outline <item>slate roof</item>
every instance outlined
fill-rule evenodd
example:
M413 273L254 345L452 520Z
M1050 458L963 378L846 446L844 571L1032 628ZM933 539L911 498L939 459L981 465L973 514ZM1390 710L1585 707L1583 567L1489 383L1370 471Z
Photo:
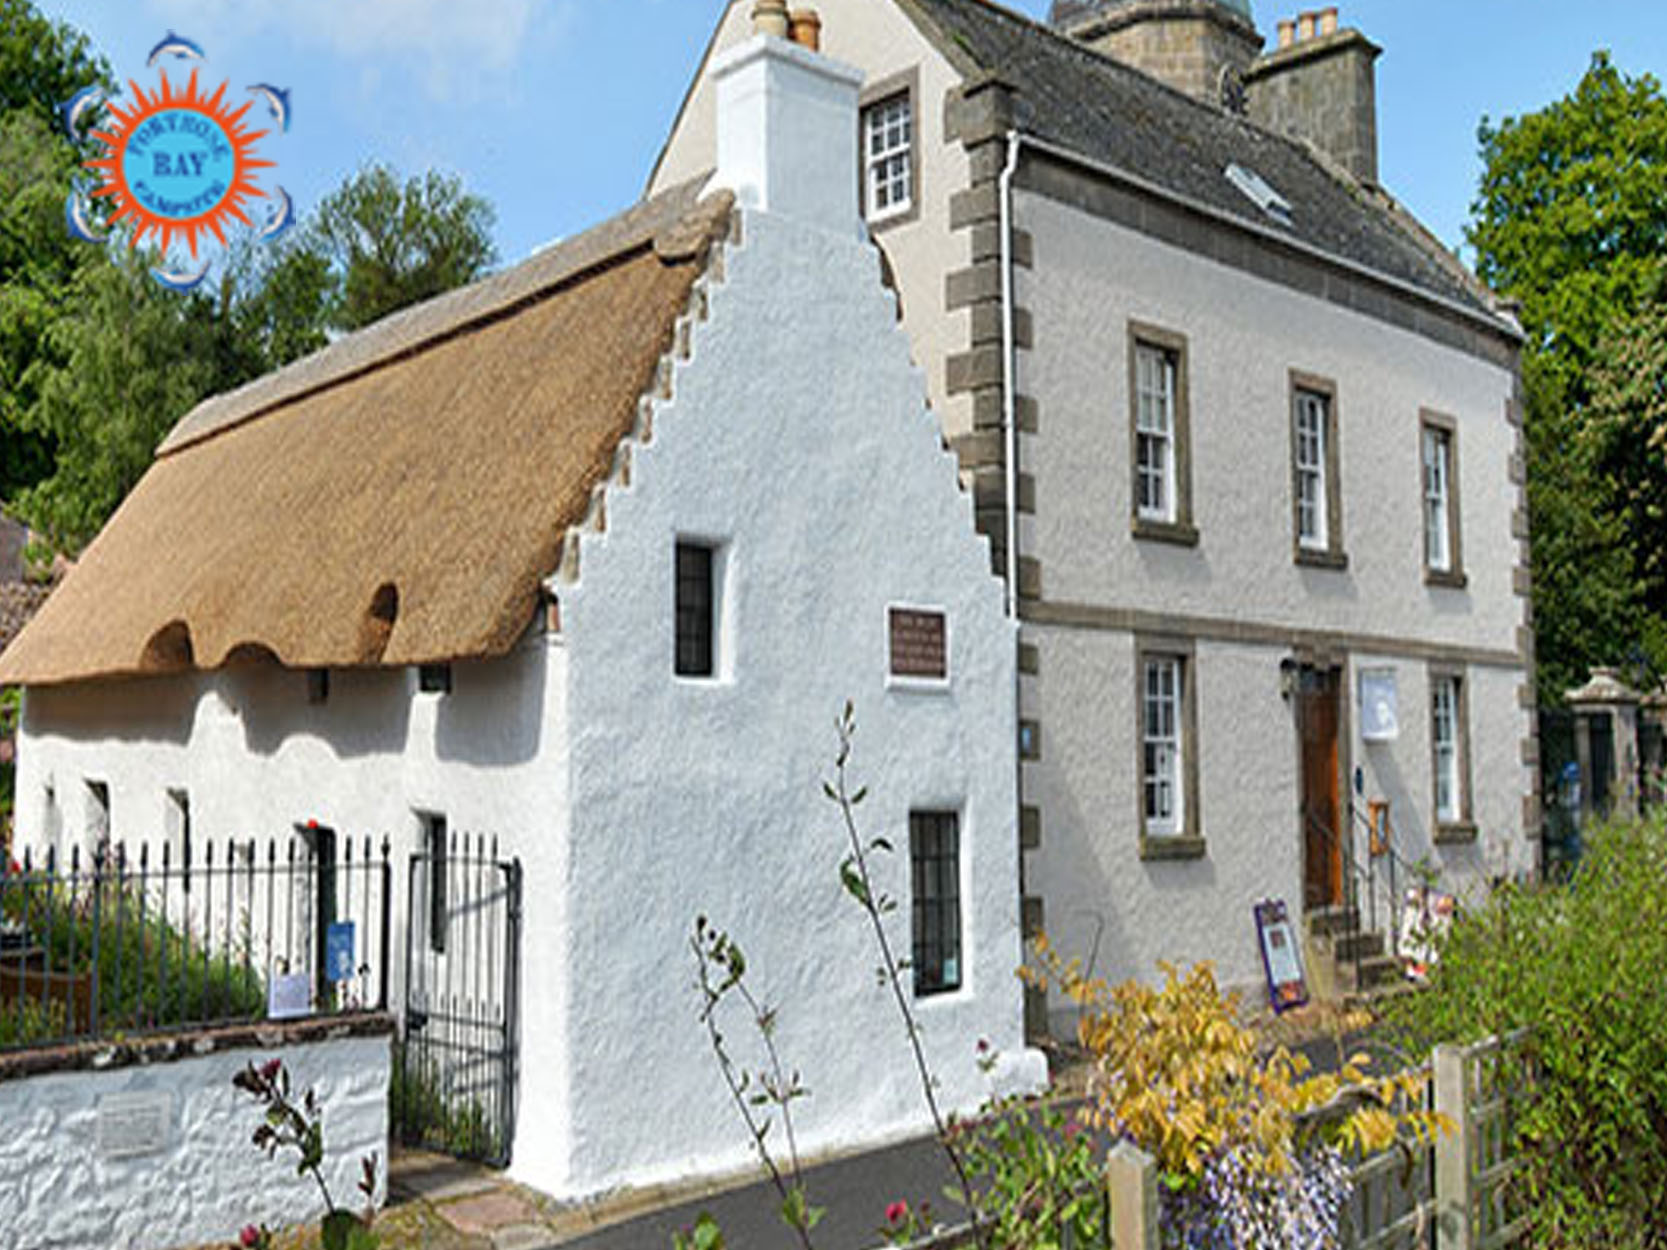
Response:
M1323 163L1305 146L1191 97L1024 16L983 0L898 0L953 63L999 77L1016 91L1016 123L1024 132L1252 226L1282 232L1315 249L1398 280L1485 317L1510 332L1493 311L1485 289L1402 209ZM1293 206L1288 227L1265 214L1224 176L1228 164L1237 164L1258 173Z

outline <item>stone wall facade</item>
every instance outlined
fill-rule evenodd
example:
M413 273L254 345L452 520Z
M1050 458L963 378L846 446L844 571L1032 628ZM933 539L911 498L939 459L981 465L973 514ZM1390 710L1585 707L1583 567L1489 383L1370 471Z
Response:
M1224 71L1245 74L1262 45L1252 25L1212 0L1132 0L1101 10L1091 10L1063 24L1066 33L1106 55L1128 64L1190 95L1213 103L1221 101Z
M1375 61L1381 51L1356 30L1344 30L1294 44L1259 59L1246 73L1249 116L1260 125L1313 145L1365 183L1378 183L1378 153L1375 88Z

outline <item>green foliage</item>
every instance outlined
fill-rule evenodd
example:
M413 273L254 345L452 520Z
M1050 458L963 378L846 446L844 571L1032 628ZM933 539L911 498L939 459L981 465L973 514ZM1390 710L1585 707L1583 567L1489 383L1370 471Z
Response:
M1526 425L1541 702L1553 703L1594 664L1626 660L1637 648L1658 671L1667 667L1667 572L1659 555L1663 533L1656 462L1634 456L1638 443L1613 427L1591 438L1592 404L1600 373L1607 369L1648 381L1649 358L1622 350L1637 330L1627 324L1657 296L1667 244L1667 103L1655 78L1625 76L1600 52L1573 93L1533 113L1478 130L1484 169L1467 236L1476 253L1478 274L1494 288L1519 301L1529 342L1525 355ZM1610 384L1612 399L1627 388Z
M0 1004L0 1051L16 1048L25 1048L37 1043L52 1041L64 1037L68 1031L66 1009L63 1003L56 1000L41 1001L29 998L19 998L12 1002Z
M496 1153L498 1145L492 1119L480 1101L472 1099L460 1106L446 1096L437 1066L414 1060L406 1046L396 1047L391 1077L390 1104L395 1110L405 1144L440 1150L462 1158L487 1158Z
M75 550L87 543L144 472L160 439L210 388L215 378L202 319L193 315L197 305L162 288L145 271L151 257L141 252L120 252L111 263L82 267L63 294L63 309L45 333L49 355L37 359L23 379L37 388L38 402L23 418L24 427L50 440L57 448L52 475L17 496L16 513L60 548Z
M331 318L332 325L348 330L363 327L395 311L467 283L484 273L496 258L490 235L496 215L487 201L466 191L460 179L434 171L403 181L388 165L372 164L352 176L320 203L306 233L306 247L326 260L340 283Z
M1103 1163L1083 1122L1047 1104L1033 1106L1016 1100L995 1105L978 1119L952 1129L969 1174L983 1187L982 1204L990 1221L990 1240L1005 1250L1059 1250L1067 1246L1090 1247L1104 1244L1107 1233L1107 1207Z
M1590 835L1579 871L1567 887L1507 887L1477 910L1461 914L1444 944L1427 993L1397 1001L1388 1019L1408 1045L1419 1048L1440 1042L1467 1042L1532 1027L1529 1053L1537 1074L1519 1118L1537 1246L1657 1250L1667 1244L1667 993L1662 992L1662 969L1667 967L1667 828L1655 821L1607 827Z
M262 977L235 952L214 950L163 918L154 899L145 899L138 889L108 877L97 886L72 891L65 885L28 884L9 888L3 893L3 919L28 929L35 944L45 952L46 966L55 973L88 976L97 959L100 1034L108 1035L216 1019L262 1019L267 995Z
M720 1227L711 1215L702 1212L693 1226L676 1232L673 1240L674 1250L725 1250L725 1241Z
M376 1154L363 1158L358 1189L367 1204L362 1217L337 1206L322 1170L326 1157L322 1106L310 1087L297 1097L292 1091L290 1075L280 1059L272 1059L257 1067L251 1062L233 1078L233 1086L261 1105L263 1116L252 1135L252 1144L272 1160L282 1151L296 1154L296 1175L313 1179L323 1197L326 1213L319 1225L323 1250L376 1250L381 1242L372 1230L378 1161ZM274 1244L271 1232L263 1226L248 1225L240 1237L241 1246L262 1250Z
M85 86L111 87L114 81L107 63L95 51L87 38L66 23L42 16L31 0L0 0L0 114L28 111L47 123L53 120L56 108Z

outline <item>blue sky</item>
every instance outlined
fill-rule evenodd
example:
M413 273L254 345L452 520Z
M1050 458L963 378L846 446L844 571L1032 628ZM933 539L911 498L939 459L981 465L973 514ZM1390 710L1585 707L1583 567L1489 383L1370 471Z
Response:
M303 213L359 164L384 159L408 174L432 167L458 174L498 210L496 237L502 262L517 261L542 242L577 232L629 205L639 194L724 0L74 0L36 0L42 9L85 30L123 76L153 85L144 57L165 31L174 30L204 45L208 84L270 82L293 89L293 129L263 141L261 154L279 162L268 176L288 189ZM1667 61L1667 6L1656 0L1590 0L1574 5L1537 0L1343 0L1342 17L1386 49L1379 65L1380 152L1384 181L1443 241L1459 245L1479 170L1476 154L1477 122L1532 110L1574 88L1594 49L1608 48L1627 73L1659 73ZM1315 5L1254 0L1255 17L1270 43L1276 19ZM1025 13L1044 17L1049 0L1012 0Z

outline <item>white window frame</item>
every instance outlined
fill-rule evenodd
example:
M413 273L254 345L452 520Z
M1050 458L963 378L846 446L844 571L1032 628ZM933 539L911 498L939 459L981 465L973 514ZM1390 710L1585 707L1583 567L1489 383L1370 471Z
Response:
M1177 463L1176 408L1178 363L1174 352L1160 345L1137 340L1135 348L1135 424L1134 441L1136 496L1136 514L1139 519L1169 524L1177 521ZM1155 502L1148 490L1155 487Z
M1422 434L1422 469L1426 567L1435 572L1452 572L1451 531L1451 441L1449 432L1425 424Z
M1186 759L1185 704L1186 662L1184 656L1154 653L1142 656L1141 683L1141 742L1142 754L1141 789L1144 831L1148 837L1174 837L1186 832Z
M1331 541L1329 509L1329 463L1328 428L1330 420L1328 396L1313 390L1299 387L1294 408L1294 441L1297 539L1299 546L1306 550L1323 552L1329 550Z
M872 224L908 214L915 206L915 133L917 122L912 91L903 89L879 98L861 110L860 121L864 216Z
M1464 819L1462 714L1463 710L1461 677L1450 673L1437 673L1432 677L1431 696L1432 769L1435 817L1438 825L1457 825Z

